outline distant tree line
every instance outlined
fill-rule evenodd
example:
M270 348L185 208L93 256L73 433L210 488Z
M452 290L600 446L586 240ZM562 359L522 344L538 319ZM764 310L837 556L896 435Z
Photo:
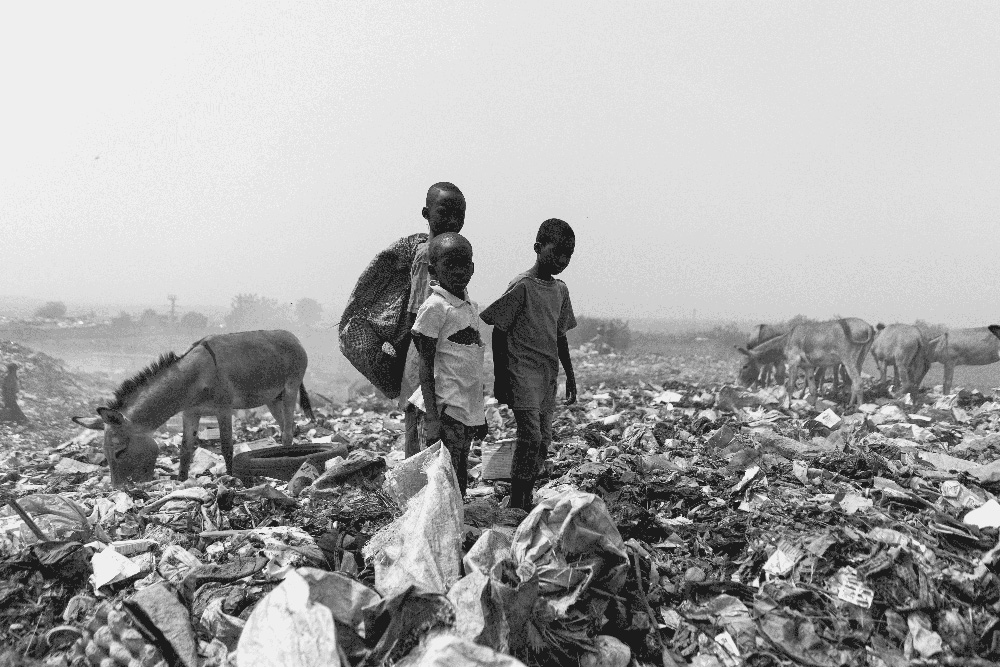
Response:
M58 301L49 301L35 311L35 316L40 318L49 319L62 319L66 317L67 313L67 307L64 302Z
M309 327L317 325L322 319L323 309L320 303L311 298L303 298L292 304L284 304L274 299L244 292L232 298L230 309L223 319L224 329L232 331L272 328L286 328L294 326ZM210 321L206 315L191 310L181 316L176 324L170 321L169 315L160 313L149 307L136 317L124 311L110 321L111 329L124 333L147 333L177 329L190 334L202 333L209 329Z
M230 311L225 317L226 328L232 330L242 330L285 327L295 324L305 327L312 327L319 323L323 315L323 309L320 303L311 298L301 298L294 304L283 304L274 299L248 293L238 295L233 298Z

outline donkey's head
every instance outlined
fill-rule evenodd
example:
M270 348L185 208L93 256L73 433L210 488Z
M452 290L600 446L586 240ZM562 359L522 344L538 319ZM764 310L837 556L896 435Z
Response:
M745 360L739 372L739 382L741 386L748 387L759 379L761 368L761 364L758 359L758 355L755 350L737 346L735 349L741 354L745 356Z
M89 418L73 417L74 422L87 428L105 431L104 450L110 470L112 485L117 487L129 480L137 482L150 481L154 479L154 468L159 448L151 433L135 425L118 410L103 407L97 409L98 417Z

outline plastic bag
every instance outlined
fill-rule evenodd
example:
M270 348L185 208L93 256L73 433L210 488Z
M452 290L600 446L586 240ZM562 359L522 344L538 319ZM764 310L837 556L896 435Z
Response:
M83 543L89 542L95 535L84 509L73 501L59 495L51 494L34 494L18 499L17 504L27 512L50 541L77 541ZM0 507L0 553L14 553L22 547L39 541L32 531L28 528L12 508L5 504ZM97 537L107 537L101 530Z
M398 663L398 667L524 667L523 663L511 656L500 653L457 636L449 634L439 634L429 638L403 660Z
M423 592L414 586L410 586L400 594L384 600L376 606L365 610L365 630L370 634L367 638L369 644L376 643L357 667L393 667L414 650L428 634L452 631L455 621L455 611L449 600L443 595Z
M505 634L498 632L504 622L502 612L493 601L490 586L490 573L495 565L509 557L511 545L510 537L493 529L484 531L464 559L466 575L452 586L447 595L456 610L456 634L465 639L502 651L507 651ZM501 633L505 638L500 641L493 639Z
M628 558L624 543L603 501L597 495L582 492L568 485L545 490L541 500L514 533L511 557L517 565L516 576L524 583L537 576L538 598L532 609L527 629L527 652L532 661L543 660L547 663L576 664L584 653L592 653L595 649L594 639L603 624L609 596L617 594L627 580ZM507 619L517 618L508 611Z
M366 559L374 559L376 588L383 596L390 597L402 593L411 585L416 585L425 591L443 594L461 577L462 548L463 503L448 450L441 447L426 470L428 484L411 499L404 514L374 535L363 551Z
M426 486L427 480L426 468L434 459L442 445L439 441L415 455L405 459L387 472L383 489L400 507L405 509L410 499Z
M365 654L363 617L364 610L381 602L377 594L345 576L312 568L289 571L282 583L261 600L250 614L239 640L237 654L239 667L335 667L352 664L349 655L358 659Z

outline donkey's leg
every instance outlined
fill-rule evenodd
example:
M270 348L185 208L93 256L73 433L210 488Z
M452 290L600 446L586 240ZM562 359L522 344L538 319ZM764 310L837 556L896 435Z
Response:
M229 409L219 409L216 414L218 421L220 433L220 444L228 475L232 475L233 453L233 411Z
M787 387L787 391L789 398L794 398L794 392L796 388L799 365L797 361L790 361L788 367L788 372L786 377Z
M847 406L849 408L853 406L859 407L863 401L863 390L861 372L861 365L863 356L855 360L848 359L843 365L851 381L852 386L851 397Z
M292 381L286 382L281 398L281 408L284 415L284 420L282 428L282 444L286 446L291 446L293 442L294 438L295 423L294 412L298 397L298 392L301 382L301 378Z
M290 444L285 442L284 435L287 430L286 420L283 406L283 402L279 396L278 398L271 402L267 403L268 408L279 427L281 432L281 440L283 445Z
M180 453L178 478L182 481L187 479L194 452L197 446L197 432L200 420L200 414L184 411L182 417L183 424L182 439Z
M811 395L811 403L814 407L817 403L819 390L816 385L817 377L822 372L825 376L825 370L821 367L817 369L810 369L807 367L805 372L806 386Z
M911 390L911 377L912 361L905 363L901 360L897 360L897 370L902 367L900 374L902 380L897 385L897 391L900 396Z

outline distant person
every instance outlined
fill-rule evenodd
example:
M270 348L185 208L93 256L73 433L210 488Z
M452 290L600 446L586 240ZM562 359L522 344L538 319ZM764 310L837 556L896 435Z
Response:
M510 505L528 510L530 506L534 483L544 463L552 438L552 420L555 407L558 371L560 362L566 374L566 396L568 404L576 402L577 390L566 334L576 323L567 285L555 277L568 266L575 248L575 234L569 224L559 219L548 219L540 225L534 245L537 260L530 269L514 278L503 295L483 312L482 319L493 326L493 349L495 369L494 395L500 403L505 403L513 410L517 428L517 440L513 460Z
M28 422L27 418L21 410L17 402L17 395L19 392L19 384L17 374L19 367L16 363L7 363L7 372L4 378L0 391L3 401L3 406L0 410L0 421L9 421L23 424Z
M428 244L429 272L438 281L430 287L431 294L419 308L412 331L414 342L420 354L420 384L426 410L425 431L428 443L440 438L449 452L463 499L466 493L468 477L468 458L473 438L485 431L484 388L484 346L480 332L479 307L469 299L466 288L474 272L472 245L460 234L449 232L436 235Z
M438 235L451 232L458 233L464 228L466 202L463 194L457 186L448 182L438 182L428 189L422 215L428 222L429 234L427 242L418 245L411 266L411 283L408 307L408 329L412 329L419 309L432 293L429 274L428 244ZM404 412L405 436L404 450L406 458L417 454L421 449L420 424L421 411L409 400L420 386L420 356L415 346L411 345L406 358L399 399L400 407Z

